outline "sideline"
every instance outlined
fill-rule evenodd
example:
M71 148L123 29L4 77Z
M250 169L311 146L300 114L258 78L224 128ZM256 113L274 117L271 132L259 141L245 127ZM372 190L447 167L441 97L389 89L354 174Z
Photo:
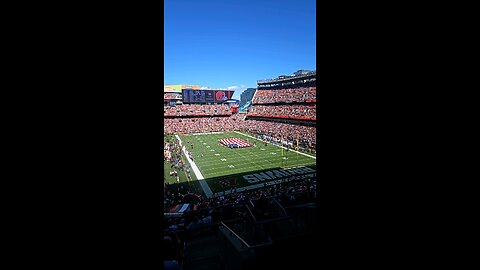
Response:
M192 136L204 135L215 134L222 134L225 132L209 132L205 133L197 133L189 134Z
M316 159L316 158L317 157L313 156L300 152L297 151L292 149L288 149L290 151L295 152L300 154L311 158ZM234 132L251 138L264 142L266 142L266 141L253 137L249 135L245 134L242 133L237 131L232 131ZM287 149L286 147L275 145L284 149ZM268 142L267 143L271 144L272 143Z
M212 190L210 188L204 179L203 175L202 175L194 161L190 159L185 149L179 136L175 135L177 139L188 162L189 162L193 172L194 172L196 177L200 184L207 198L211 198L213 194Z

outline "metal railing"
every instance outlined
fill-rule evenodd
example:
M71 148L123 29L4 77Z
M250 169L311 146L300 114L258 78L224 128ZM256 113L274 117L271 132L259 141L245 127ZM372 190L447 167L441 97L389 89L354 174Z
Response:
M280 208L282 212L285 216L288 216L288 214L287 214L285 209L274 197L273 200Z
M248 211L254 222L255 223L257 223L257 221L252 211L248 205L246 205L246 207Z
M235 236L242 244L242 248L244 246L248 248L251 248L251 246L242 238L226 225L225 223L221 222L220 221L220 225L227 229L230 233L230 234Z

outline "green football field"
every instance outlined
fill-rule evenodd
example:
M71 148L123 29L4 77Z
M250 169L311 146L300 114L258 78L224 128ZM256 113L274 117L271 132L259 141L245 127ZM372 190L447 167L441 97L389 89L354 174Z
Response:
M251 184L245 180L245 175L281 169L299 167L304 167L316 168L316 159L309 156L298 154L292 150L288 151L277 146L270 144L266 145L262 142L253 138L234 132L226 132L221 134L193 135L184 135L180 137L187 150L192 152L194 161L209 186L214 193L229 189L233 187L243 187ZM251 143L256 142L256 146L241 148L235 148L231 149L222 145L218 141L223 138L240 138ZM191 173L194 178L194 172Z

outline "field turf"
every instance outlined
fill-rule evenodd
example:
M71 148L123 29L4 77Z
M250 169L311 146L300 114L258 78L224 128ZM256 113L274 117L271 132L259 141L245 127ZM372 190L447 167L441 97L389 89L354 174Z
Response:
M235 132L227 132L220 134L194 135L185 135L179 136L188 151L192 152L194 161L213 192L217 192L228 189L234 186L239 187L249 185L247 182L242 180L241 175L281 168L289 168L301 166L315 167L316 159L302 155L292 151L287 151L277 146L270 144L265 145L263 142L240 134ZM223 138L240 138L251 143L256 142L256 146L241 148L235 148L231 149L222 145L218 141ZM230 181L233 176L236 179L233 185ZM192 176L195 174L191 172Z

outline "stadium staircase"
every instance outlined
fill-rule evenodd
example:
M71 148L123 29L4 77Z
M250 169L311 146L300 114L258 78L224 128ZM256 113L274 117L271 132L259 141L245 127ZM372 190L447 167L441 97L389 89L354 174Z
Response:
M185 252L184 270L219 270L268 269L273 261L291 261L293 256L300 260L299 263L307 263L310 259L316 257L307 250L311 245L315 245L316 225L316 203L283 206L278 198L269 198L267 203L262 205L258 202L249 201L233 220L206 225L189 235Z
M312 203L293 206L283 207L277 199L272 198L264 205L250 201L246 204L247 214L243 220L230 225L220 223L218 238L220 247L220 258L226 270L258 269L265 269L270 267L273 261L282 263L282 259L286 263L292 260L292 255L301 260L299 263L304 263L308 265L309 259L315 258L308 249L311 245L315 244L316 226L316 204Z

